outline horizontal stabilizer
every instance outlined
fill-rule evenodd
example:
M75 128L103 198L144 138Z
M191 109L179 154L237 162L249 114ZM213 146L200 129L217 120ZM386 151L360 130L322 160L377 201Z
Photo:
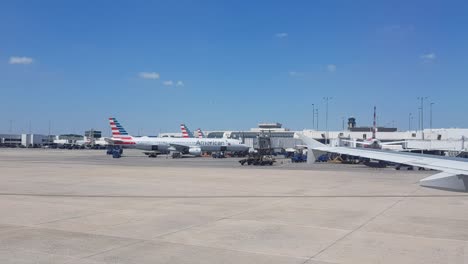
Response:
M108 138L104 138L105 141L110 144L114 144L115 141L112 139Z
M433 188L453 191L457 191L464 192L468 191L468 177L465 175L459 175L451 173L445 172L439 173L420 180L420 184L421 186Z

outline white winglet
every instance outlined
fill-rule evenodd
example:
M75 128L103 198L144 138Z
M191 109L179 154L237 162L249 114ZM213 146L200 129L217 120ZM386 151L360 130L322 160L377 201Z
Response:
M430 176L420 180L420 185L426 187L446 190L466 192L468 189L468 178L464 175L459 175L446 172L440 172L440 173Z
M317 141L310 137L306 136L302 133L296 133L297 137L303 141L303 143L307 145L309 149L312 149L320 147L325 147L327 146Z
M317 141L310 137L308 137L301 133L295 133L296 137L302 140L305 145L307 145L308 150L307 153L307 163L310 164L315 162L318 156L324 153L323 151L318 151L314 149L321 147L325 147L327 146Z

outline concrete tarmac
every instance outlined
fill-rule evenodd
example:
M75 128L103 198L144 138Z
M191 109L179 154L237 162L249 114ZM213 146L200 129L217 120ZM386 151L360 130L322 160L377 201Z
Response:
M123 158L117 160L105 155L105 151L0 149L0 263L68 263L72 264L161 263L307 263L311 264L368 263L468 263L468 198L466 194L424 188L419 186L418 180L436 172L424 171L396 171L392 169L373 169L358 165L324 164L291 164L284 161L272 167L260 167L240 166L236 159L188 158L174 160L163 157L151 159L134 150L125 150Z

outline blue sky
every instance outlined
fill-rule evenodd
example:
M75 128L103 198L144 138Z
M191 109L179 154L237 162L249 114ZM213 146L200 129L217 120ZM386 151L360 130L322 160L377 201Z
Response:
M1 1L0 6L0 114L0 132L8 132L12 119L14 132L28 132L30 123L34 133L47 133L49 119L52 124L52 133L81 132L92 127L108 132L107 117L114 116L133 134L156 134L161 131L178 131L180 122L184 122L193 129L247 129L262 121L277 121L292 129L312 128L312 103L319 107L321 129L325 127L325 106L323 97L330 96L329 125L331 129L341 129L342 117L355 116L359 125L370 125L372 121L372 107L377 105L380 125L396 124L402 129L408 129L408 113L414 114L413 128L417 125L418 96L428 96L427 104L434 102L434 127L468 127L465 108L468 97L468 22L467 1L187 1ZM429 124L429 111L425 111L425 124Z

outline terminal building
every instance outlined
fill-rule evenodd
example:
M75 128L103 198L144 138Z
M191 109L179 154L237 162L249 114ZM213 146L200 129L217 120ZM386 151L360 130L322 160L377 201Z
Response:
M97 130L92 130L94 129L86 131L85 132L84 136L87 138L98 139L102 137L102 132Z
M343 146L343 139L347 140L364 141L372 138L373 130L373 126L357 126L355 117L348 118L348 125L345 130L337 131L328 131L309 129L301 131L293 131L283 127L282 123L260 123L257 127L244 131L228 131L224 130L208 131L203 132L209 138L233 138L241 140L248 146L252 148L258 147L259 137L266 136L270 138L271 147L277 151L298 148L298 146L303 146L303 142L295 137L295 132L300 132L323 143L327 141L333 146ZM430 129L407 131L399 131L394 127L387 127L377 126L376 138L383 142L394 141L406 141L406 143L397 145L389 145L396 150L403 149L411 149L438 150L457 153L468 151L468 129L450 128ZM162 133L160 137L182 137L181 133Z
M50 135L32 134L0 134L0 147L26 147L31 148L40 147L48 145L50 146L65 145L81 145L89 141L90 138L94 139L94 144L101 145L107 145L107 143L102 136L102 132L100 131L91 130L84 132L86 136L75 134Z
M18 146L27 147L39 147L47 144L53 140L53 136L51 137L47 135L33 134L0 134L0 146L11 147L20 147Z
M22 135L20 134L0 134L0 145L3 146L11 147L16 146L20 146L22 142Z

